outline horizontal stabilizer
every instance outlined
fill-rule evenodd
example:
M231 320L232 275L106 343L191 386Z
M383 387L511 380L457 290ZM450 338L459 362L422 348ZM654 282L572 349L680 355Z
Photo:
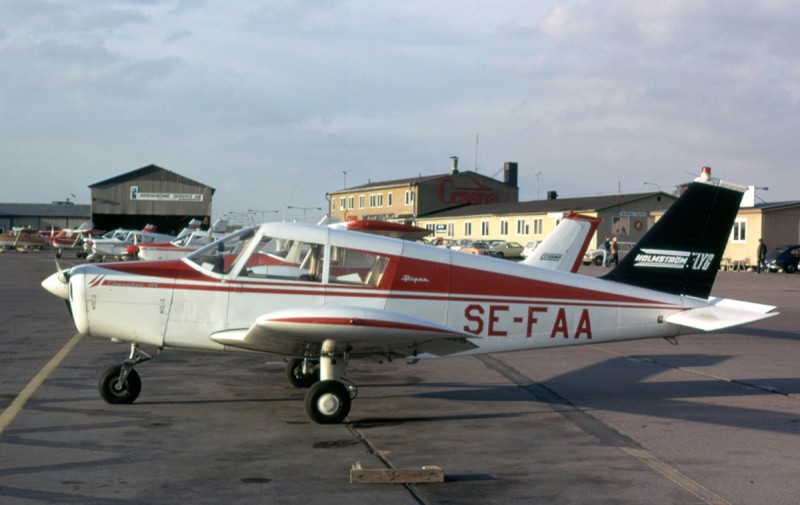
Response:
M279 310L260 317L247 331L237 330L215 333L210 338L221 344L247 349L292 356L301 356L318 353L324 341L330 339L334 340L353 355L388 354L410 355L426 353L442 356L472 349L477 347L466 339L476 337L432 322L378 309L359 307L337 306L330 307L314 306Z
M772 306L721 298L711 298L709 306L687 310L672 315L666 318L666 322L705 331L712 331L746 324L777 315L776 307Z

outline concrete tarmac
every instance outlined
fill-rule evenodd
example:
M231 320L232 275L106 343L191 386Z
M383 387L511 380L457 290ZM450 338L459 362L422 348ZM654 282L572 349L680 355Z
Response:
M800 340L799 275L720 272L713 294L779 306L779 316L733 331L682 337L676 347L661 339L612 344L421 362L415 365L352 363L348 375L360 388L346 425L322 426L307 420L301 391L287 385L282 358L253 354L219 354L168 350L136 368L143 380L143 392L134 405L107 405L99 396L96 383L102 371L127 357L128 346L90 337L78 337L63 302L41 289L40 282L56 269L51 253L0 253L0 343L0 503L6 505L52 503L100 504L245 503L296 504L487 504L547 503L562 504L788 504L800 502ZM447 475L445 483L420 485L348 484L349 470L356 461L366 468L441 466ZM584 267L581 272L591 276L604 272L600 267ZM65 257L63 266L78 263Z

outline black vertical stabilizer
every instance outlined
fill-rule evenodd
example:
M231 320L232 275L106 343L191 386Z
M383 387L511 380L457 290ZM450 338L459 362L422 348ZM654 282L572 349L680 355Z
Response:
M673 294L704 298L709 296L742 199L742 191L714 183L693 182L686 191L665 213L634 247L604 279Z

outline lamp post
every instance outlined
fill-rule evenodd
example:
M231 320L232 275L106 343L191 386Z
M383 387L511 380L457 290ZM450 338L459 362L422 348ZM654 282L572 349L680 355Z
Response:
M657 183L648 182L644 182L643 185L650 185L657 186L655 187L659 190L657 191L661 191L660 185L656 184Z
M266 222L265 221L265 215L269 213L277 213L280 211L276 210L266 210L248 209L248 212L253 213L257 213L261 214L261 218L260 223Z
M287 209L293 209L302 210L303 214L303 223L307 222L306 221L306 211L309 210L317 210L321 211L323 209L320 207L309 207L291 206L287 206Z
M541 172L539 172L535 174L536 179L537 201L540 197L540 176L541 176L543 172L539 171Z

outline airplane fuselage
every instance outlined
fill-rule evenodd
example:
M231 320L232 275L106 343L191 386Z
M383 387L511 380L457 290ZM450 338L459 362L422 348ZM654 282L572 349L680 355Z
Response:
M546 270L494 258L471 255L418 244L333 230L327 238L329 243L357 241L356 248L378 252L388 258L388 264L378 285L348 285L331 281L333 274L328 271L328 282L296 279L256 278L248 276L213 273L188 260L77 266L70 271L70 287L74 318L79 331L91 335L161 347L224 350L228 349L210 337L217 332L249 328L261 314L297 307L366 307L406 315L451 328L471 338L478 347L465 353L496 352L676 335L679 327L663 322L671 314L706 302L608 282L594 278ZM376 354L375 349L368 349L363 354Z

